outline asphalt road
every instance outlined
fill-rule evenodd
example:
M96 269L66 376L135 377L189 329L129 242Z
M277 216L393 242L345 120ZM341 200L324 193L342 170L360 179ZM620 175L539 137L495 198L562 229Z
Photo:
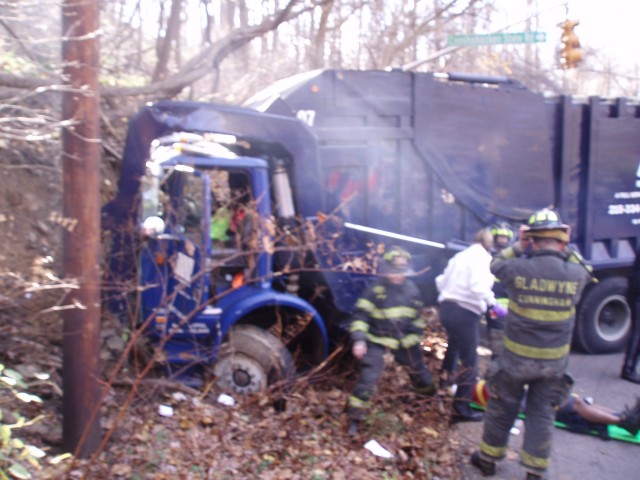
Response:
M555 427L554 432L551 464L548 471L550 480L632 480L640 478L640 444L601 439L597 437L573 433ZM570 362L570 372L575 381L574 392L584 397L592 397L595 403L620 411L627 405L632 406L640 395L640 386L621 379L619 375L623 359L623 354L598 355L588 355L573 353ZM518 454L522 443L522 434L512 435L507 456L504 460L498 463L496 476L490 478L501 480L524 479L525 473L519 462ZM462 446L470 452L476 449L482 435L482 423L463 423L454 426ZM468 461L463 467L463 479L467 480L484 478Z

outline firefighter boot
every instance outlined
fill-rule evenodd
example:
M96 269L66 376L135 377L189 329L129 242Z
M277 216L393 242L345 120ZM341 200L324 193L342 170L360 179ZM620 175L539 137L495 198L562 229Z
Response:
M484 476L491 476L495 475L496 471L496 466L495 462L482 458L482 457L479 451L475 451L471 456L471 464L480 470L481 474Z
M640 375L633 370L634 369L628 368L630 369L624 369L621 374L621 378L622 378L633 383L640 384Z
M543 480L544 478L544 476L542 475L530 472L527 472L526 476L526 480Z
M634 383L640 384L640 374L636 373L636 369L637 357L633 351L631 355L628 351L624 361L624 362L621 374L621 378Z
M635 437L640 429L640 398L636 400L636 403L633 408L629 409L628 408L623 412L617 425L618 426L626 430Z
M347 432L351 437L358 435L360 428L360 421L358 420L351 420L348 426Z
M421 387L416 389L416 391L419 395L428 397L432 397L436 395L437 391L437 387L435 383L430 383L423 386Z

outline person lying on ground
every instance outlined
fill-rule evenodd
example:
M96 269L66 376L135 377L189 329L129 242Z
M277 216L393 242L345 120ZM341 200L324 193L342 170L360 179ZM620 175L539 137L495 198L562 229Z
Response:
M595 433L604 438L609 438L607 426L614 425L627 431L635 437L640 430L640 398L636 399L635 405L631 408L627 408L622 412L618 412L607 407L593 403L588 399L582 398L573 392L564 403L556 410L555 421L564 424L568 430L580 433ZM479 380L473 388L472 402L483 408L487 406L488 394L486 380ZM520 410L526 414L526 403L524 399Z

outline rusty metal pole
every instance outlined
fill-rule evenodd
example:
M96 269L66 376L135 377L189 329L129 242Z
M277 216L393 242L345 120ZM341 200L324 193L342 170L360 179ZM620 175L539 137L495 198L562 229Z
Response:
M100 443L100 367L99 362L100 340L100 176L99 172L100 152L98 68L99 56L98 44L99 22L98 0L64 0L62 6L62 53L66 88L62 101L63 119L65 123L62 130L63 164L63 199L64 215L69 221L64 233L64 270L66 278L77 280L79 288L71 291L65 303L69 308L64 313L63 340L63 440L65 450L84 458L94 453Z

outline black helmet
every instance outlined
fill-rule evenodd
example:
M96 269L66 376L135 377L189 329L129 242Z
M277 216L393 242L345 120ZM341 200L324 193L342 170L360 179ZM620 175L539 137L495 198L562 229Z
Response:
M398 246L393 246L389 251L384 254L383 259L384 261L380 268L380 273L385 274L407 274L412 273L409 263L411 257L410 253Z
M513 239L514 234L513 230L509 224L505 222L499 222L490 227L490 231L494 238L498 236L506 236L509 240Z
M569 241L569 226L562 222L559 215L556 211L549 209L542 209L530 216L527 225L528 229L524 235L529 238L553 238L568 243Z

